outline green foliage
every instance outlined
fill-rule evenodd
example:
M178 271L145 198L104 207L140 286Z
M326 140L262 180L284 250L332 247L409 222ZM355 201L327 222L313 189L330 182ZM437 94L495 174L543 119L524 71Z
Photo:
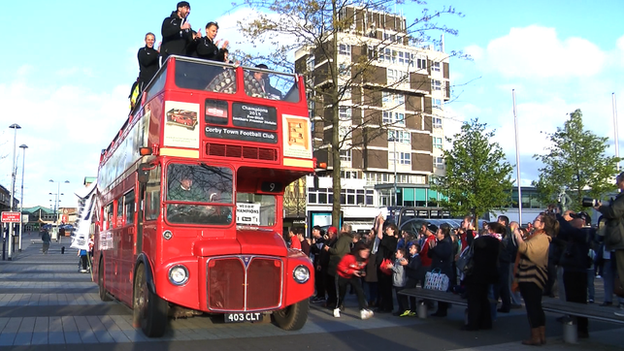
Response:
M462 125L460 133L454 135L453 139L446 138L453 143L452 150L445 150L444 155L446 170L445 176L435 178L432 188L446 196L447 200L442 201L441 205L450 210L453 216L463 216L471 212L476 219L495 210L500 210L510 205L512 183L511 179L512 167L506 160L502 149L497 143L491 141L496 132L486 130L486 124L475 119Z
M565 192L570 201L568 208L577 211L581 209L581 201L584 196L599 198L616 189L613 180L617 172L617 163L619 159L615 157L607 157L605 154L608 138L598 136L584 128L581 109L577 110L570 114L570 118L565 122L563 127L558 127L556 132L548 135L552 145L547 149L548 153L544 155L534 155L534 158L543 162L544 167L540 168L539 180L532 184L537 188L542 203L551 203L555 201Z

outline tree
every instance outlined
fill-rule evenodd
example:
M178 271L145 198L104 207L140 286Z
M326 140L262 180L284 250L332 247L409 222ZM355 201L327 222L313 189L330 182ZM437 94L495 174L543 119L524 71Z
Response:
M486 131L486 124L475 119L463 124L459 133L450 138L445 138L453 145L451 150L444 150L444 157L447 175L435 178L432 188L447 197L441 201L442 206L449 209L453 216L462 216L471 213L475 221L481 216L494 210L500 210L510 205L512 185L511 177L512 167L506 160L502 148L495 142L491 142L496 131Z
M548 135L551 143L546 155L534 155L534 159L542 161L545 166L539 169L540 173L538 181L532 183L537 189L542 203L551 203L561 199L562 195L569 197L570 202L566 207L576 211L581 209L582 198L586 196L595 198L599 198L614 190L613 178L617 173L617 164L619 159L615 157L607 157L605 154L608 138L598 136L584 128L581 109L576 109L562 127L558 127L556 132Z
M340 117L340 102L349 100L353 109L372 104L373 99L382 100L381 90L404 83L408 78L410 71L390 84L367 84L378 72L375 63L379 53L393 45L404 44L430 43L435 42L428 34L430 30L456 35L457 31L435 23L441 16L447 14L461 15L452 6L433 11L424 8L418 17L405 26L405 36L390 35L382 38L381 42L370 47L370 30L377 34L374 22L363 26L362 13L369 11L377 11L391 13L392 7L405 2L385 0L373 1L333 0L329 1L299 0L286 2L277 0L242 0L246 6L267 12L259 12L257 19L238 23L239 29L248 40L255 45L270 45L275 48L270 54L254 58L266 60L275 67L292 68L289 58L295 49L305 48L314 53L315 62L323 69L316 69L313 76L305 64L297 64L296 71L306 76L309 100L316 105L325 126L331 126L331 135L325 135L324 140L330 140L328 163L332 170L334 200L332 209L334 225L339 223L341 186L340 179L340 151L350 149L388 133L388 128L397 122L382 122L381 112L356 114L345 119ZM356 34L350 37L352 47L359 48L355 59L347 62L339 60L339 42L345 35ZM416 90L432 85L430 79L423 79L412 86ZM426 2L419 0L410 1L424 6ZM451 51L450 55L459 54ZM316 83L309 84L314 79Z

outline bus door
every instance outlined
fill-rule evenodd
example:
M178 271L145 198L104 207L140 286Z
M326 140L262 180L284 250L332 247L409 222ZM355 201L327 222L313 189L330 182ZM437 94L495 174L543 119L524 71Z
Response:
M136 230L135 223L135 190L133 189L125 193L119 201L120 206L119 210L120 226L119 232L120 238L119 254L120 274L118 275L120 287L122 291L123 300L130 302L132 294L132 280L134 264L134 247Z
M137 215L137 227L135 251L134 252L136 258L140 253L144 252L151 256L154 252L155 248L154 238L156 238L158 230L158 222L161 206L161 165L140 164L138 182L139 184L137 198L138 196L139 211Z

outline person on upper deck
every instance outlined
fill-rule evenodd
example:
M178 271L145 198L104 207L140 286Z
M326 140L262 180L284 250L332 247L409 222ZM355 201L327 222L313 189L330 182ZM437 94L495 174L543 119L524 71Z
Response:
M219 27L216 22L209 22L205 28L205 36L195 39L196 43L196 47L193 56L204 59L223 62L224 58L225 52L229 43L226 39L220 47L218 47L219 41L215 41Z
M177 10L172 12L170 16L164 19L161 29L162 39L162 43L160 52L161 58L161 65L164 64L169 55L187 55L187 46L192 43L195 34L191 28L191 24L187 22L187 18L190 13L190 5L187 1L182 1L177 4Z
M139 90L143 91L146 86L151 80L158 70L159 66L158 58L159 54L158 50L154 49L155 37L154 33L148 32L145 36L145 46L139 49L137 56L140 68L139 79Z
M266 73L262 72L254 72L253 77L257 80L261 87L263 92L268 95L269 98L280 99L282 98L282 92L277 89L271 86L269 78ZM264 69L268 69L268 66L264 64L257 64L256 68Z

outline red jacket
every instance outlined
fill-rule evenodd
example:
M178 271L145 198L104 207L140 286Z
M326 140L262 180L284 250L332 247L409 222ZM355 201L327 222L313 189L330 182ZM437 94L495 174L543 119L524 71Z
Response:
M429 245L430 242L436 240L435 235L430 235L425 241L422 248L420 253L421 261L423 267L427 267L431 266L432 262L432 258L428 257Z
M353 254L346 254L339 263L337 267L337 272L339 276L348 279L352 278L354 273L357 271L361 271L365 270L368 260L358 262L356 258Z

